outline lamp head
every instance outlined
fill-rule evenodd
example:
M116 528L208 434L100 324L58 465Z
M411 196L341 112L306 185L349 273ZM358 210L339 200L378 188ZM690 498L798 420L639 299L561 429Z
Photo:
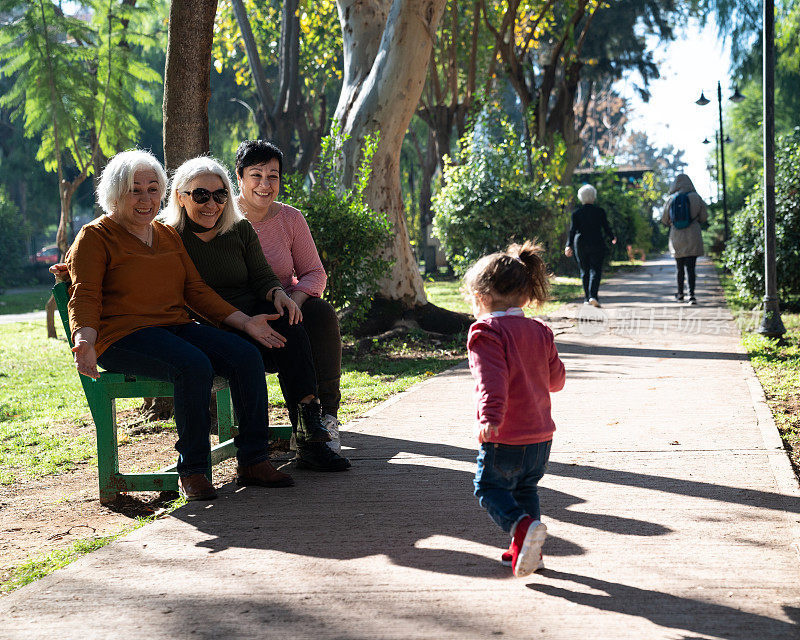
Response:
M739 103L745 100L745 96L742 95L739 91L738 86L736 86L733 94L730 98L731 101L735 103Z
M709 100L705 97L703 92L701 90L701 95L699 99L694 102L700 106L704 106L709 103Z

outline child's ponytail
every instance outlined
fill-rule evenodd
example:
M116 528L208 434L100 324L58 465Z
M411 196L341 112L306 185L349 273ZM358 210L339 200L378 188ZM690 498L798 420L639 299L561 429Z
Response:
M549 293L549 275L545 264L541 257L543 249L540 245L527 240L523 245L512 244L506 251L484 256L465 274L463 285L464 292L468 295L474 293L489 294L510 300L523 298L529 303L541 304L547 301Z
M513 244L508 247L507 253L519 259L525 265L529 280L529 300L540 305L547 301L549 294L549 276L546 265L541 257L544 252L542 245L527 240L523 245Z

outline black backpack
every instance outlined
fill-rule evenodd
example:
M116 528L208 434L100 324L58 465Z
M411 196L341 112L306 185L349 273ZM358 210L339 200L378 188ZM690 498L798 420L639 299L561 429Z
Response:
M677 229L683 229L688 227L692 222L689 197L687 193L677 193L670 203L669 213L671 224Z

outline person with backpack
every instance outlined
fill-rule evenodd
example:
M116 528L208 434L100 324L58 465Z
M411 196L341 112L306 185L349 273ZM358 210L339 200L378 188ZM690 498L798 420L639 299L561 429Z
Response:
M700 224L706 222L708 216L706 204L696 191L692 182L688 175L679 173L670 189L670 197L665 205L661 220L664 225L670 227L669 248L671 255L675 258L677 267L677 292L674 296L675 300L682 302L684 298L684 283L688 280L689 305L696 304L695 290L697 257L704 255L704 249Z

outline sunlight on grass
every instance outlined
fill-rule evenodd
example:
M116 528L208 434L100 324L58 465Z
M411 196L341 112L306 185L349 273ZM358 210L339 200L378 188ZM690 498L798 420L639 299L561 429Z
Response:
M46 303L52 293L50 287L44 287L39 291L35 291L19 293L13 292L0 294L0 315L28 313L34 311L43 311Z
M437 279L425 281L425 290L430 302L436 305L453 311L472 314L471 305L466 301L460 291L461 284L459 280L445 280ZM551 287L550 300L541 307L527 310L527 315L540 316L552 315L562 304L572 302L582 297L582 287L580 279L576 277L563 277L559 276L551 278Z
M0 325L0 484L7 484L23 477L34 477L68 468L76 461L94 456L94 440L93 425L84 421L88 408L66 341L47 339L44 321Z
M800 366L800 314L783 311L781 316L786 332L781 340L766 337L754 331L760 324L760 305L759 301L739 295L730 275L719 271L720 280L730 309L742 333L742 343L749 355L751 364L760 381L778 429L787 448L796 470L800 472Z

